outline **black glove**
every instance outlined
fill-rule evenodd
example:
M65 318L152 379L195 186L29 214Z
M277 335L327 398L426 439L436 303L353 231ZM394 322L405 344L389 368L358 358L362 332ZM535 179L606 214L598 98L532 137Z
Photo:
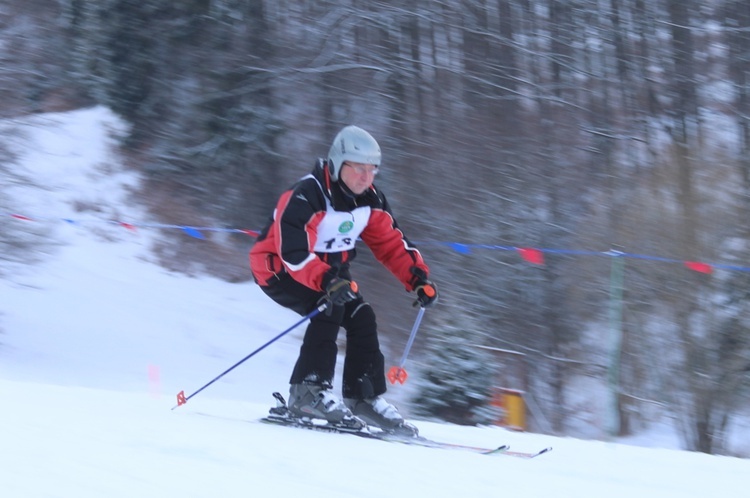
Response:
M438 300L438 293L436 285L427 278L426 272L418 267L412 267L410 271L414 276L411 282L417 295L417 299L414 304L414 306L419 305L424 308L432 307Z
M356 283L339 277L334 277L326 286L325 291L327 299L334 305L342 305L357 298L357 287Z

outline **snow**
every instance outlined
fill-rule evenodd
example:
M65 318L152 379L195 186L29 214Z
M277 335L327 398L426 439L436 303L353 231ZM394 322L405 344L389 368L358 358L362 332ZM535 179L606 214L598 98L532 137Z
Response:
M284 392L303 326L283 337L177 409L175 396L181 389L190 394L297 321L298 316L271 303L253 283L231 284L207 277L195 278L169 272L155 264L148 248L161 235L157 229L128 230L105 220L120 219L147 221L147 214L127 195L139 176L123 167L111 148L124 125L106 109L94 108L67 113L43 115L4 123L1 129L25 132L13 135L19 159L17 172L30 181L3 188L4 202L16 213L30 216L37 221L18 220L0 212L2 227L43 227L52 244L40 246L41 262L21 267L6 267L0 285L0 485L3 497L238 497L257 496L360 497L409 496L705 497L744 489L750 470L749 460L707 455L654 446L674 441L670 435L639 439L632 445L511 432L497 427L470 428L416 420L424 437L484 447L506 443L519 452L553 446L553 452L532 460L417 447L266 425L257 422L272 403L272 390ZM401 385L390 388L396 398Z

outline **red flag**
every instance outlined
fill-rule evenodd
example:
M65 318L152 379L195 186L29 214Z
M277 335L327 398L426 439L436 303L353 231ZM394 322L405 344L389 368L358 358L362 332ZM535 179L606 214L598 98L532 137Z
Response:
M694 271L701 273L708 274L713 274L713 266L707 263L698 262L692 261L685 261L684 263L687 268Z
M161 389L160 372L160 368L156 365L148 365L147 372L148 370L148 381L151 395L154 397L159 397Z
M538 265L544 265L544 256L542 251L538 249L534 248L516 248L519 253L523 259L530 263Z

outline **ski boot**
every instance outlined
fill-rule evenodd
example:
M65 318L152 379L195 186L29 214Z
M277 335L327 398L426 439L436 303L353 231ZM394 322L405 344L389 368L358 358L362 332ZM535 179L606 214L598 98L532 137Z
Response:
M333 394L331 384L327 382L304 382L299 384L291 384L290 389L290 395L288 409L292 416L302 419L306 418L327 420L329 424L344 427L348 429L363 429L367 427L365 422L352 414L351 410L338 398Z
M386 432L400 436L411 437L418 437L418 428L405 420L396 407L388 402L380 396L371 398L361 399L346 398L344 402L354 416L359 418L369 425L375 426Z

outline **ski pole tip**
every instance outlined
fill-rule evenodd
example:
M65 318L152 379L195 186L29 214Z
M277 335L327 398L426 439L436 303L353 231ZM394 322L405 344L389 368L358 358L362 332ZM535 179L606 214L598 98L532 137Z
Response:
M173 410L178 407L183 405L186 404L187 400L184 391L180 391L177 395L177 405L176 405L171 409Z
M408 375L406 371L403 367L397 367L393 366L387 374L387 377L392 384L396 384L397 382L403 385L406 381Z

